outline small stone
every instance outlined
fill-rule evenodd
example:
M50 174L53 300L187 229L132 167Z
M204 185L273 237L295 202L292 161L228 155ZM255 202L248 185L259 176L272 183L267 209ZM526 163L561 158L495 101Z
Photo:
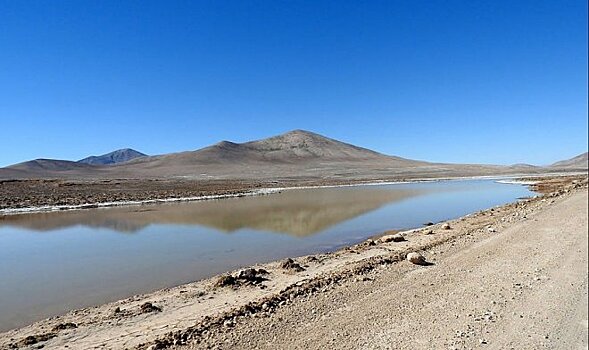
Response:
M292 259L289 258L282 262L281 267L282 268L286 270L291 270L297 272L301 272L306 270L299 264Z
M76 324L71 322L66 322L68 323L62 323L55 326L52 330L55 331L70 329L74 329L78 327L77 326Z
M259 269L249 268L239 272L238 276L235 278L238 280L245 283L258 284L262 282L267 280L267 279L261 276L266 275L269 273L264 269Z
M442 229L446 230L450 230L451 228L451 227L449 223L445 223L442 225Z
M398 233L396 234L383 236L380 240L384 243L391 242L400 242L405 241L405 240L404 236Z
M412 263L414 264L421 265L425 265L426 263L426 259L421 254L414 252L408 253L406 259Z
M140 307L142 313L159 312L163 311L162 310L162 308L154 305L153 304L149 302L144 302Z
M219 277L215 284L218 287L222 287L235 285L237 281L236 280L233 276L229 275L224 275Z

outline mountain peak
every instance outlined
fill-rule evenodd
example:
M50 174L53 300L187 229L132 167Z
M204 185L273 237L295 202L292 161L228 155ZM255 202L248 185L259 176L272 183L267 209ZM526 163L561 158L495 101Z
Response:
M133 159L146 156L146 154L142 153L130 148L125 148L123 149L119 149L109 153L97 156L91 156L78 161L78 163L90 164L99 165L107 165L120 163L129 161Z
M287 132L283 134L275 136L269 138L286 138L297 139L301 138L306 139L316 139L333 140L329 138L320 134L305 130L300 129L296 129Z
M238 146L239 144L229 141L224 140L212 145L221 148L233 148Z
M305 159L314 159L332 160L336 159L343 160L349 160L370 159L384 156L376 152L332 139L306 130L296 129L283 134L256 141L247 142L242 145L249 150L263 154L263 158L290 162Z
M313 132L301 129L295 129L282 134L285 135L302 135L315 136L319 136L324 137L314 132Z

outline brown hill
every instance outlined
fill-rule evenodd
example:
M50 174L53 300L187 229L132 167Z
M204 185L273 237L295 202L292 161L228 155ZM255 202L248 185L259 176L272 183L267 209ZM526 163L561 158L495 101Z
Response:
M236 143L225 141L199 150L138 158L119 164L103 165L91 165L67 161L39 159L0 169L0 178L153 178L212 179L291 179L296 178L369 180L373 179L484 175L523 172L528 173L538 171L537 168L526 166L467 165L431 163L390 156L342 142L303 130L296 130L284 134L260 140L243 143Z
M572 169L587 170L589 167L589 152L584 153L579 155L575 157L565 160L559 161L549 166L553 168L568 169Z
M36 159L34 160L20 163L7 167L8 169L26 171L44 171L48 172L55 171L62 171L84 169L94 169L98 167L87 164L64 160L44 159Z
M133 159L148 156L145 154L129 148L121 149L109 153L96 156L90 156L80 160L76 163L81 163L99 165L105 165L121 163L126 162Z
M367 149L355 146L335 140L308 131L296 130L281 135L261 140L242 143L236 143L225 141L199 150L137 159L115 167L121 174L149 174L149 176L176 176L193 177L197 176L234 177L238 174L248 177L259 175L267 177L273 174L280 176L289 176L298 172L307 172L320 169L327 170L332 167L347 164L346 168L352 165L388 164L400 167L424 165L428 163L384 155Z
M64 160L44 159L36 159L30 161L24 162L9 166L5 168L0 168L0 179L40 178L71 177L82 177L86 174L92 174L98 177L103 174L103 166L93 165Z

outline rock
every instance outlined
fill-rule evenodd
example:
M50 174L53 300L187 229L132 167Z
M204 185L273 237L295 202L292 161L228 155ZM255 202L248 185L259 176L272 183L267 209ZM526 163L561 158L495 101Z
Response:
M451 228L451 227L449 223L445 223L442 225L442 229L446 230L450 230Z
M22 343L25 345L32 345L37 343L38 341L36 337L37 336L27 336L23 341Z
M162 311L161 307L156 306L149 302L146 302L140 306L141 312L144 313L156 312L160 312Z
M412 253L408 253L406 257L407 260L414 264L421 265L425 265L426 263L426 259L421 254L414 252L410 252Z
M268 279L265 278L261 276L263 275L267 275L269 273L264 269L259 269L249 268L239 272L239 273L236 279L242 282L256 284L260 283Z
M215 286L220 287L231 286L236 284L237 282L235 278L233 276L229 275L223 275L219 277L215 284Z
M396 234L383 236L381 239L381 242L385 243L390 242L398 242L405 241L405 240L404 236L398 233Z
M68 323L62 323L55 326L52 330L55 331L70 329L74 329L78 327L77 326L76 324L71 322L66 322Z
M281 267L282 268L286 270L291 270L297 272L301 272L306 270L300 265L293 260L289 258L282 262Z
M430 229L423 232L427 235L435 234L434 233L434 231Z
M425 225L423 226L431 226L435 224L432 222L428 222L423 224Z
M168 343L164 341L158 340L156 340L154 344L149 347L148 350L158 350L165 349L168 347Z
M402 234L398 233L399 234L394 234L392 237L393 242L399 242L404 241L406 240L404 236Z
M496 229L490 226L488 228L487 226L487 231L490 233L495 233L496 231Z
M25 346L37 344L37 343L46 341L57 336L57 334L55 333L43 333L45 334L30 335L23 339L20 343Z

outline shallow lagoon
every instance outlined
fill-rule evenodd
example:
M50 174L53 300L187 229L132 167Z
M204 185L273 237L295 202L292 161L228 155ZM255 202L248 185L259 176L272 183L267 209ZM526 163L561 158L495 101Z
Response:
M479 210L510 202L533 194L525 186L497 183L492 180L466 180L399 184L289 190L265 196L234 198L208 201L81 210L8 216L0 222L0 332L73 309L107 302L204 278L240 267L287 257L335 250L339 247L361 241L385 230L419 227L425 222L435 222L458 217Z

